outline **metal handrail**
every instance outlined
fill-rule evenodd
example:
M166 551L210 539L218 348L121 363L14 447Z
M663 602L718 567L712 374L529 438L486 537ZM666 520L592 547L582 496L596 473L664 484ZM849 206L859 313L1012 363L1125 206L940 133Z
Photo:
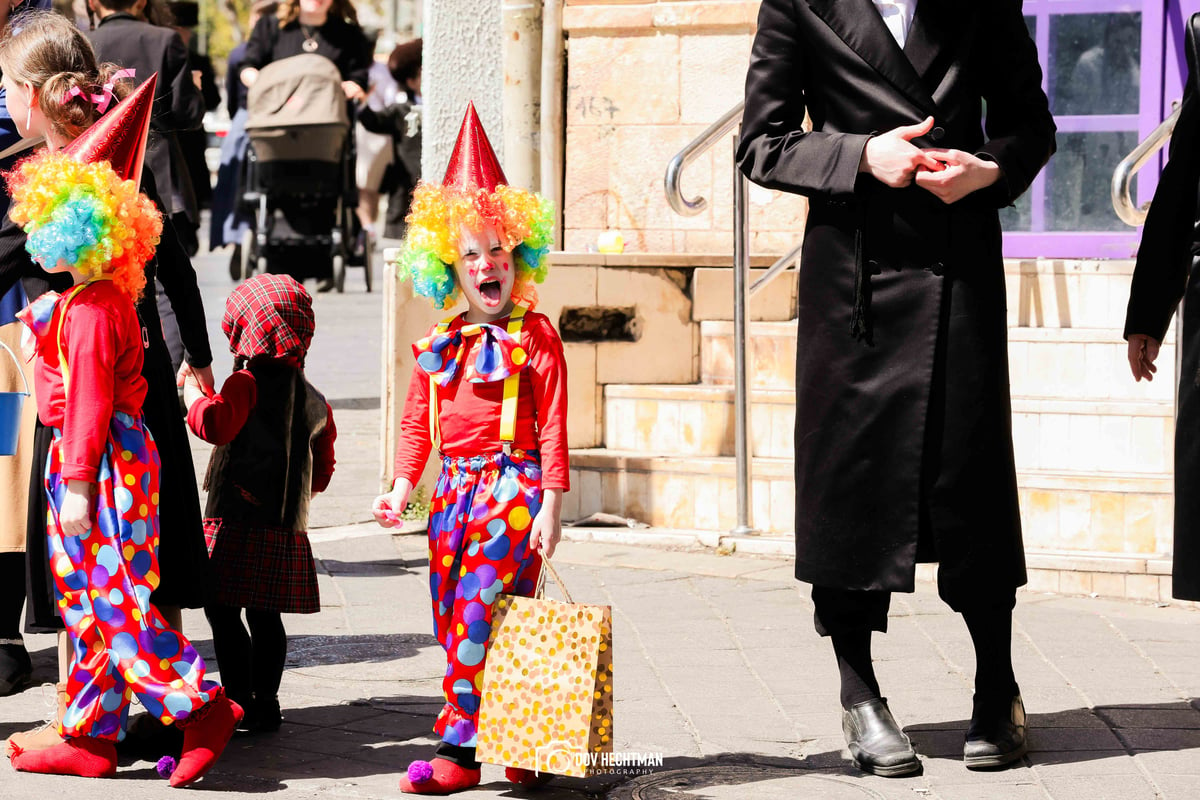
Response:
M1171 114L1161 123L1124 158L1119 162L1114 171L1111 183L1111 202L1118 217L1127 224L1135 227L1143 224L1146 218L1149 206L1148 202L1139 207L1134 204L1131 192L1132 178L1168 141L1179 118L1181 106L1177 106Z
M751 298L783 272L795 264L800 255L803 246L800 242L791 249L788 253L781 257L768 268L765 273L749 286L749 294Z
M801 248L799 244L778 260L756 281L750 286L748 181L738 167L736 154L744 103L739 102L673 157L668 165L665 177L666 196L671 208L681 216L696 216L707 207L707 200L700 197L690 200L684 197L680 185L683 169L728 134L733 134L733 254L734 414L735 470L737 511L734 535L754 534L750 519L751 469L750 404L747 353L749 330L749 299L795 263Z
M738 103L704 131L670 160L665 176L665 189L668 203L675 212L683 216L694 216L700 214L707 206L707 200L699 197L693 200L688 200L683 196L680 181L681 174L688 165L722 138L740 125L744 105L744 101Z

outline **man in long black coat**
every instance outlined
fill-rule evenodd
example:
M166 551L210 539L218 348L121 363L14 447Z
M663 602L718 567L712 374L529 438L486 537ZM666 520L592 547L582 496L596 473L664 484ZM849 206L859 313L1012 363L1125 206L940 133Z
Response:
M137 0L88 0L89 6L100 18L96 29L88 34L99 62L110 62L136 70L133 82L138 86L155 73L159 73L145 160L156 177L156 187L166 209L190 256L196 252L196 232L199 220L195 194L175 133L201 127L205 110L203 97L193 80L188 61L188 51L181 38L173 29L155 26L132 15Z
M1190 72L1177 124L1173 132L1169 156L1149 210L1137 256L1125 326L1129 358L1134 378L1152 380L1159 349L1179 301L1186 296L1178 345L1182 356L1179 380L1175 445L1175 490L1172 594L1179 599L1200 600L1200 493L1197 488L1200 477L1200 274L1200 229L1197 225L1197 196L1200 183L1200 99L1197 51L1200 40L1200 13L1192 16L1186 29L1186 49Z
M996 767L1017 759L1025 751L1024 712L1011 665L1011 617L1016 588L1026 581L1011 433L1005 289L998 210L1020 196L1054 151L1054 126L1019 0L909 0L881 10L870 0L763 0L748 75L739 164L751 181L810 198L799 279L796 447L796 576L812 585L817 630L831 636L842 679L843 726L851 754L862 769L881 775L903 775L919 769L919 761L880 695L869 650L873 631L885 631L891 591L912 592L917 561L939 561L939 595L965 618L977 652L976 693L964 754L968 767Z

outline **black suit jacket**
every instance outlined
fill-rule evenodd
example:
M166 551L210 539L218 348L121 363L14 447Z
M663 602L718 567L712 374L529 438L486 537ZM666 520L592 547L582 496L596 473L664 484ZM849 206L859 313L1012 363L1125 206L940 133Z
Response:
M940 558L942 595L954 606L972 594L996 601L1025 580L1012 442L1006 343L1005 288L998 209L1022 194L1054 149L1054 131L1035 50L1017 0L920 0L903 51L870 0L763 0L747 78L739 166L755 183L810 197L799 276L796 439L796 569L799 579L833 588L912 591L916 561ZM922 144L957 149L1000 164L1002 180L949 206L918 186L892 190L858 170L870 136L929 117L937 124Z
M198 220L195 197L175 133L200 128L205 110L203 97L191 78L187 49L179 35L173 29L154 26L125 13L115 13L102 19L96 29L88 34L100 62L111 62L136 71L134 80L140 85L154 73L158 74L151 126L152 134L147 146L146 161L156 177L158 191L168 215L187 213L194 222Z

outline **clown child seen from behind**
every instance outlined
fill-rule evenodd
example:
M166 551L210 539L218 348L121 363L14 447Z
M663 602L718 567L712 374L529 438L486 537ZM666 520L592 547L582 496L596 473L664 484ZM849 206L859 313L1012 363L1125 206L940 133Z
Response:
M400 430L392 491L375 499L373 515L386 528L396 524L433 448L442 459L429 517L430 586L435 632L448 657L443 689L446 702L433 727L442 740L431 762L414 761L400 785L403 792L440 795L478 785L481 774L475 756L477 715L495 601L499 594L533 595L543 559L551 556L561 535L561 495L569 489L567 437L567 373L562 344L548 317L533 311L537 301L534 285L545 278L553 223L552 204L532 192L509 187L472 104L468 108L442 186L422 183L414 193L407 237L398 257L399 276L411 280L415 292L444 310L462 296L468 310L442 321L413 346L416 359ZM534 773L509 767L505 776L515 784L536 782Z
M170 778L173 786L188 785L203 775L223 750L243 712L206 673L205 663L182 633L172 628L149 599L158 582L160 458L141 414L148 384L142 376L143 344L134 304L145 286L144 265L158 243L163 224L152 202L138 191L156 81L154 76L64 148L48 134L48 148L20 163L8 177L12 199L11 218L27 232L27 250L46 271L70 274L74 285L68 295L45 294L17 315L32 330L39 417L54 430L44 481L49 507L46 529L56 597L71 647L66 693L69 700L58 727L62 742L43 750L12 749L12 765L19 771L111 778L116 772L116 744L124 734L133 697L161 722L184 730L183 752ZM15 71L5 64L6 97L36 101L32 84L10 85ZM39 102L40 111L49 117L60 104Z

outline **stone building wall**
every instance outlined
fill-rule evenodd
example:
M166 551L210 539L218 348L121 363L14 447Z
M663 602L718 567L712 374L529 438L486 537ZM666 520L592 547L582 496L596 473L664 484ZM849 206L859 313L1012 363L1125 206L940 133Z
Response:
M732 251L732 141L720 142L688 168L682 180L686 196L706 196L710 206L699 216L684 218L670 210L662 185L669 158L741 99L759 2L744 0L566 0L563 25L567 35L566 159L564 213L564 250L585 251L605 229L621 230L628 252L681 253L728 253ZM806 209L803 199L751 187L751 252L780 254L790 248L802 232Z

